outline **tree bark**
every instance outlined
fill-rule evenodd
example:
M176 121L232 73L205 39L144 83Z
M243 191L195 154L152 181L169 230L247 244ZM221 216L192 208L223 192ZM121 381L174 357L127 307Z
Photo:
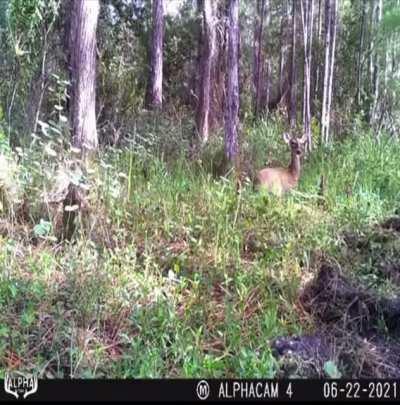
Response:
M149 91L150 91L148 103L148 107L155 109L162 107L162 92L163 70L163 48L164 26L164 0L153 0L152 7L152 28L151 51L150 87Z
M288 60L287 62L288 57L287 57L289 49L289 44L290 42L287 35L288 29L287 25L288 25L290 19L289 4L287 0L285 2L285 15L282 15L281 19L280 40L280 51L279 74L280 77L279 82L280 93L282 96L286 88L288 79L287 74L287 68Z
M296 6L297 0L292 0L292 35L291 58L290 83L290 102L289 117L290 127L293 128L296 126L297 116L296 106L297 88L297 77L296 54L296 37L297 33L296 22Z
M215 44L215 17L214 2L207 0L202 0L203 21L202 40L202 54L199 67L200 73L200 77L197 116L196 120L198 133L202 143L206 143L209 136L209 126L211 83L212 64L213 64Z
M69 44L70 45L72 89L71 95L72 99L71 119L72 129L72 139L73 145L83 150L92 150L98 148L98 138L96 126L95 101L96 61L96 33L97 23L100 6L98 0L93 0L89 1L73 1L71 20L71 32Z
M270 101L271 78L271 58L270 51L267 45L267 56L265 60L265 69L261 64L261 70L260 74L263 75L265 70L265 104L268 108ZM270 6L270 0L265 0L265 11L266 15L265 20L265 31L268 36L270 26L271 17ZM265 44L268 44L267 40ZM262 85L262 80L260 85Z
M321 133L323 141L326 143L328 142L329 124L327 121L329 121L328 103L329 83L331 43L331 4L332 0L325 0L325 36L324 41L325 49L324 72L324 80L322 96L322 102L321 125Z
M356 99L357 105L359 109L361 106L362 82L362 57L364 45L365 30L366 10L366 2L359 2L362 9L361 21L360 34L358 51L357 66L357 80Z
M378 108L380 92L379 67L379 57L377 49L373 49L373 58L372 81L372 85L373 101L371 111L371 122L374 126L378 120ZM373 35L377 35L377 30L379 25L382 18L383 0L375 0L374 7L374 16Z
M226 80L227 64L228 31L227 12L227 2L216 2L216 44L211 76L213 83L211 87L211 98L209 124L212 127L223 127L225 119Z
M327 139L327 143L330 138L330 119L331 109L333 90L333 81L335 61L336 38L337 28L337 14L338 0L332 0L331 13L331 43L330 58L329 71L328 96L327 103L328 101L327 110L327 121L326 119L327 126L326 133Z
M239 0L229 0L228 7L228 18L229 22L228 31L228 49L227 72L227 81L226 86L227 95L225 105L225 152L226 156L229 161L234 161L238 154L238 127L239 119L238 115L239 111L239 85L238 78L239 70L238 57L239 35L239 26L238 22L239 18Z
M197 52L196 57L193 61L193 73L194 79L192 83L191 91L193 103L193 107L196 112L199 107L199 99L201 83L201 75L202 73L200 67L202 62L203 52L203 28L202 24L203 18L203 0L196 0L196 20L198 20L198 24L196 24L197 48Z
M308 151L310 151L312 147L311 128L311 73L312 51L313 23L313 17L314 13L313 8L313 0L301 0L300 4L301 6L301 12L303 32L304 52L304 69L303 92L303 124L304 132L306 135L307 142L306 146Z
M314 68L313 99L313 111L315 111L315 107L320 94L321 62L319 55L320 46L322 33L322 14L323 7L322 0L318 0L318 14L316 26L317 31L316 36L316 43L314 47Z
M259 113L262 84L261 80L262 76L262 39L264 19L265 5L265 0L256 0L256 17L254 33L253 48L253 108L254 114L256 117Z

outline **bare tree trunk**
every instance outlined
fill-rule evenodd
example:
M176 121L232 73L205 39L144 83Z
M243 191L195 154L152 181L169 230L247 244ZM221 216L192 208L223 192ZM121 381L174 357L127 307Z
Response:
M271 55L267 46L267 57L265 61L265 68L261 67L261 75L263 76L265 70L265 104L268 108L270 100L271 77ZM270 6L270 0L265 0L265 10L266 14L265 23L265 31L268 36L271 17ZM262 82L259 87L262 88Z
M330 55L329 76L329 80L327 113L327 141L330 137L330 119L331 109L333 90L333 81L335 61L336 38L337 28L337 22L338 0L332 0L331 14L331 46Z
M207 0L202 0L203 16L202 54L200 66L200 78L199 95L197 115L197 128L200 139L203 143L207 142L209 135L210 94L211 90L211 76L215 45L215 14L214 7L215 3Z
M318 0L318 14L316 28L317 26L316 42L316 46L314 46L314 76L313 99L313 111L315 108L315 106L319 97L321 70L321 66L319 54L322 32L322 8L323 10L322 0Z
M365 30L366 10L366 2L360 2L360 6L362 7L361 26L360 30L359 47L358 51L357 68L357 81L356 100L358 108L362 107L361 106L362 80L362 57L364 45Z
M256 17L254 33L253 48L253 108L254 114L256 117L259 113L261 92L262 84L261 86L262 46L262 38L264 17L265 7L265 0L257 0L256 5Z
M289 5L288 0L285 0L285 15L282 15L281 19L280 40L280 69L279 73L280 75L279 84L280 90L280 94L283 95L285 89L288 81L287 72L288 57L287 57L289 49L289 42L287 34L288 30L287 26L289 22L290 18Z
M203 17L203 0L196 0L196 13L198 24L196 24L197 46L197 53L196 57L193 62L193 73L194 79L191 90L194 110L196 111L198 110L201 80L202 70L198 67L200 67L202 63L203 53L203 23L202 25Z
M100 6L98 0L92 0L90 1L74 1L72 7L70 43L72 87L72 107L71 112L72 134L72 139L73 145L84 150L92 150L98 148L98 138L96 126L95 101L96 61L96 33L97 23Z
M225 152L226 156L229 161L234 161L238 154L238 129L239 119L238 115L239 111L239 84L238 80L239 68L238 54L239 38L239 0L229 0L228 7L228 17L229 21L228 34L228 45L227 76L227 81L226 85L227 89L227 95L225 105Z
M304 88L303 97L303 122L304 132L306 135L307 143L306 145L309 152L312 148L311 125L311 73L312 51L313 23L313 14L314 16L313 7L313 0L301 0L301 12L303 32L304 50L304 77L303 84Z
M373 101L371 111L371 123L375 126L378 119L378 108L380 92L379 69L379 57L377 49L373 49L373 62L372 79L372 83ZM382 18L382 12L383 4L382 0L376 0L374 6L374 16L373 35L377 35L377 30L379 25Z
M331 50L331 4L332 0L325 0L325 36L324 40L325 50L324 71L323 92L322 106L321 121L321 132L322 138L325 144L328 142L329 128L329 117L328 104L329 82Z
M370 19L369 42L369 80L369 95L370 97L372 92L373 93L372 89L373 77L374 55L374 46L375 48L374 41L375 37L374 28L374 24L375 8L378 0L370 0L368 4L369 4L370 12ZM369 116L369 120L371 120L371 109L370 107ZM371 108L371 103L370 106Z
M290 85L290 99L289 120L291 128L293 128L296 126L297 116L296 106L297 88L297 77L296 54L296 36L297 32L296 23L296 6L297 0L292 0L292 35L291 58Z
M228 36L227 9L227 3L223 2L216 2L216 21L217 25L216 34L216 45L214 59L214 63L212 67L212 72L211 76L214 84L211 87L211 103L210 108L211 112L209 118L210 126L215 127L213 126L223 127L225 118L226 79L227 61Z
M153 0L152 9L152 32L151 55L150 90L148 105L151 108L162 108L162 92L163 70L163 47L164 25L164 0Z

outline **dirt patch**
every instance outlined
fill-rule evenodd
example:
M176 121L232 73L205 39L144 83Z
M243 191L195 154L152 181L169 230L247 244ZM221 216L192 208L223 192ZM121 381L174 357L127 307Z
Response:
M343 372L343 376L351 378L400 378L400 343L398 339L400 328L400 300L381 298L351 281L338 268L323 262L316 277L305 288L299 298L300 303L304 310L310 314L318 327L319 331L314 335L296 337L280 338L272 342L272 347L277 357L281 358L283 364L281 371L282 376L296 375L303 377L326 377L324 366L328 360L334 361Z
M305 310L312 315L314 319L326 325L336 325L341 324L342 329L348 331L352 331L363 336L370 336L376 333L379 328L379 324L383 319L389 332L394 332L400 329L400 299L392 299L380 298L374 293L357 284L344 275L340 268L331 264L323 263L320 268L316 278L309 283L304 289L300 297L300 303Z
M400 218L390 218L365 235L347 234L344 238L347 250L344 255L348 260L344 271L338 262L324 258L318 264L316 276L304 286L299 296L299 308L310 316L318 330L317 334L297 337L286 337L277 339L271 344L275 355L281 359L281 376L326 377L325 365L328 360L333 361L338 367L343 377L352 378L400 378L400 297L395 294L389 295L363 281L367 271L382 278L383 282L396 283L400 282L400 262L398 252L398 242L400 226ZM360 269L362 277L358 276L356 269Z
M388 218L388 219L381 224L381 227L384 229L389 229L396 232L400 232L400 217L395 216L395 217Z

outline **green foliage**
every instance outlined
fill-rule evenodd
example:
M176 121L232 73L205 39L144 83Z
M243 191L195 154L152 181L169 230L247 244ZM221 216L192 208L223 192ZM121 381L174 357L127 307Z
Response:
M38 50L39 41L41 40L40 36L44 34L43 29L45 25L52 25L57 15L60 2L57 0L11 0L9 8L9 20L10 38L14 46L15 56L18 58L26 55L29 61L33 63L33 56Z
M342 375L338 369L336 365L333 361L326 361L324 365L324 370L328 377L330 378L337 379L342 377Z
M40 224L35 225L33 229L33 232L35 236L40 237L44 237L48 235L50 233L51 229L51 223L42 219L41 219L39 223Z
M368 134L357 133L327 150L321 148L305 161L299 189L282 199L255 193L249 185L237 193L232 180L211 175L207 162L215 160L213 148L198 161L189 162L183 157L166 154L160 160L158 148L139 148L137 144L118 149L110 148L93 162L88 171L74 183L87 185L90 216L80 218L72 243L64 242L61 251L50 236L56 223L39 209L41 199L54 182L55 172L75 155L64 153L65 146L59 146L49 125L43 125L43 145L36 143L22 156L22 178L32 221L24 223L28 230L13 230L0 238L0 333L8 338L0 342L1 359L11 352L28 362L21 367L32 371L32 364L47 377L223 377L275 377L281 365L270 352L268 342L279 336L313 332L319 325L305 324L296 309L299 290L305 277L310 273L313 253L321 251L347 266L348 258L343 256L341 240L344 231L367 232L368 227L398 209L400 179L397 160L399 145L384 137L378 142ZM269 159L288 160L288 150L281 139L280 124L261 122L247 129L246 151L251 151L258 165ZM371 283L383 296L389 290L387 277L366 265L367 260L357 256L352 263L351 273L363 282ZM327 376L339 376L338 365L327 362L324 369ZM328 177L324 196L319 195L320 174ZM182 129L170 126L168 131L172 139L179 139ZM45 332L51 344L44 348L41 342ZM50 141L55 154L43 152ZM4 370L7 361L0 360L0 369ZM376 261L380 251L375 243ZM39 236L36 246L30 239ZM220 150L216 140L215 151Z
M400 8L395 1L390 1L385 3L385 10L381 26L383 33L390 36L391 35L393 36L400 33Z

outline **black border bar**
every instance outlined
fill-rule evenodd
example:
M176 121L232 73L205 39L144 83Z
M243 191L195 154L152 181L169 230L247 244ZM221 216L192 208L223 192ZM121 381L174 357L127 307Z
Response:
M304 380L298 379L278 380L262 379L155 379L97 380L92 379L82 380L73 379L67 380L39 380L37 392L31 394L23 401L30 402L96 402L165 403L253 403L257 402L270 403L340 403L371 402L380 403L395 402L400 403L400 380L322 380L310 379ZM21 394L18 400L4 390L4 380L0 380L0 403L21 402Z

